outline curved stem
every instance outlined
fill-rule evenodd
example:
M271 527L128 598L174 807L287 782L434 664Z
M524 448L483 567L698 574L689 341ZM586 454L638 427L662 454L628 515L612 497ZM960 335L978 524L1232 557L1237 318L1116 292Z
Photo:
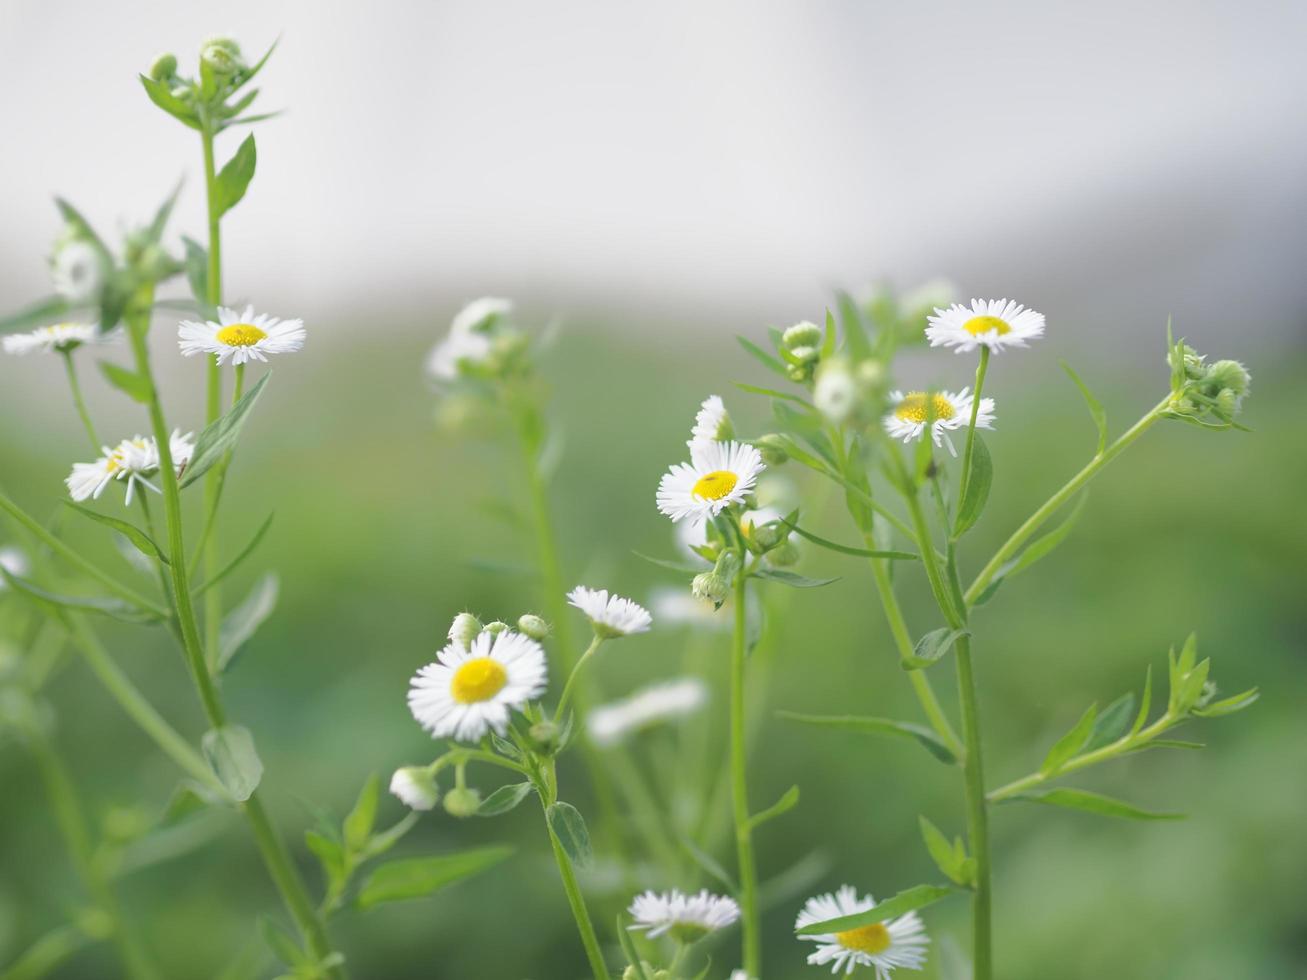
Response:
M61 350L61 354L63 358L69 385L76 409L89 437L93 451L100 452L102 445L92 422L84 400L71 350Z
M1101 453L1096 456L1031 515L1000 547L965 592L965 599L968 605L973 604L989 585L1005 562L1012 558L1039 528L1063 506L1105 466L1145 432L1160 418L1170 401L1169 397L1155 406Z
M758 977L761 972L761 942L757 888L757 874L752 842L746 773L747 755L745 720L746 621L745 610L747 577L741 572L735 579L734 624L731 665L730 704L730 750L734 823L740 884L743 968L750 977Z
M971 854L976 864L975 890L973 896L973 958L974 980L991 980L993 975L992 952L992 902L987 803L984 785L982 750L976 691L969 636L963 634L955 643L955 653L965 746L964 774L968 831Z
M555 719L561 721L563 718L578 677L581 672L583 666L598 649L605 639L596 633L587 648L572 668L570 675L565 685L554 714Z

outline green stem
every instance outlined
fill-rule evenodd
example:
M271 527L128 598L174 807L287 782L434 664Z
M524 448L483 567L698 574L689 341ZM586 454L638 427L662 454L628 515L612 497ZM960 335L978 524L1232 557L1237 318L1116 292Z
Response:
M933 595L950 627L960 630L965 624L965 614L956 609L947 582L944 570L941 566L933 544L933 540L920 501L918 492L914 489L903 494L911 515L919 548Z
M992 899L987 805L984 783L982 748L974 674L969 636L963 635L955 643L955 654L965 747L964 774L968 832L971 854L976 866L973 900L973 980L991 980L993 974L992 951Z
M536 772L535 781L545 818L545 822L551 845L569 905L572 913L595 980L611 980L598 940L595 930L578 883L570 858L549 821L549 808L556 800L556 776L551 772ZM551 760L546 765L549 770L553 770L554 764Z
M990 357L990 347L982 345L980 351L980 357L976 372L969 423L967 428L957 502L960 514L961 502L965 500L970 480L971 468L974 448L975 430L983 388Z
M743 968L750 977L761 975L761 941L757 886L757 874L752 840L746 775L747 755L745 716L746 621L745 614L747 576L740 572L734 583L734 619L730 687L730 750L734 825L737 849L742 929L742 950Z
M566 709L583 666L594 654L605 640L596 633L587 648L572 668L571 673L565 685L554 714L555 719L560 722L564 720Z
M106 915L127 977L147 980L158 976L139 941L127 927L115 894L95 857L90 833L83 815L84 810L63 758L34 724L29 731L30 744L48 794L57 824L64 838L75 868L89 896Z
M995 553L966 591L964 599L971 606L985 590L1005 563L1063 506L1107 464L1147 431L1159 418L1170 402L1169 396L1147 413L1101 453L1096 456L1031 515L1007 540Z
M136 308L128 318L128 330L139 375L146 380L149 390L148 411L159 454L159 469L169 541L168 552L175 557L169 566L183 649L207 719L212 728L222 728L227 718L204 656L187 575L179 484L171 453L167 426L151 369L146 339L153 291L146 290L136 297ZM257 795L251 795L242 807L253 832L268 870L309 949L318 961L332 953L324 927L297 871L291 863L283 842L273 829ZM341 976L344 972L336 968L332 975Z
M84 400L71 350L66 349L61 351L71 392L77 411L89 437L93 451L99 453L103 447L92 422Z
M204 164L208 238L206 290L205 299L210 307L216 308L222 301L222 271L221 230L214 148L215 130L206 115L202 120L201 134ZM203 486L203 509L205 520L193 561L197 564L202 560L206 580L211 580L218 571L220 556L216 547L209 547L222 489L224 465L215 467L206 474ZM216 585L204 593L204 646L211 664L216 664L222 613L222 595L220 587ZM206 425L215 422L221 414L222 388L221 370L216 354L206 357ZM184 563L185 555L174 552L174 562Z

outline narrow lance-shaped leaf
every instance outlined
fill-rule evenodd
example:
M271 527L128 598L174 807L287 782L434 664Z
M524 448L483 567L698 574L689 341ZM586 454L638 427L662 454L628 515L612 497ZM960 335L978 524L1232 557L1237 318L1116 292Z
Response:
M137 373L107 361L99 361L98 365L103 375L110 385L122 392L137 403L144 404L150 402L153 392L150 380Z
M961 637L970 635L969 630L942 627L924 635L915 645L913 655L901 659L901 665L909 671L929 667L943 657Z
M1045 775L1055 773L1084 747L1091 735L1097 714L1097 705L1091 705L1073 728L1053 745L1041 766L1040 771Z
M255 171L257 160L257 153L254 136L251 132L241 144L236 153L222 168L216 177L215 204L216 213L220 217L236 205L244 196Z
M983 512L990 492L993 476L993 463L986 444L980 433L976 432L974 436L973 452L970 475L967 482L965 495L959 505L954 534L958 537L975 524Z
M1105 409L1087 386L1066 361L1062 361L1061 366L1079 389L1085 400L1097 430L1098 436L1096 455L1102 455L1107 445L1108 433L1108 427Z
M195 595L199 596L223 579L238 567L256 548L266 534L272 523L274 514L269 514L253 537L237 555L225 566L211 578L207 580L195 590Z
M797 805L800 799L800 788L796 785L790 788L777 802L770 807L753 815L749 820L750 827L755 829L768 821L780 816L792 809Z
M200 126L199 120L188 104L174 96L166 84L145 75L140 75L139 78L148 96L154 104L190 128L199 130Z
M87 518L110 528L123 536L139 551L148 557L169 565L169 560L160 547L145 532L126 521L106 515L69 501L65 501L66 505Z
M1183 819L1184 815L1177 813L1148 811L1097 793L1070 788L1055 788L1057 789L1031 791L1013 796L1004 801L1025 801L1057 806L1101 815L1140 820L1170 820Z
M209 303L208 292L208 257L207 248L187 235L182 237L185 253L184 264L188 282L193 296L197 303L205 307Z
M512 854L513 848L506 845L495 845L452 854L399 860L385 863L375 869L361 887L355 904L361 909L367 909L386 902L409 900L425 897L443 888L478 874L500 863Z
M966 856L965 851L960 852L930 820L923 815L918 818L923 840L930 855L941 872L952 881L963 886L970 885L965 869Z
M885 735L912 739L918 742L940 761L952 764L958 759L937 734L924 726L885 718L858 716L829 716L805 714L781 710L777 715L787 720L859 734Z
M244 726L227 725L204 733L202 740L203 754L220 781L236 801L242 802L248 799L255 791L262 777L263 765L256 751L252 735Z
M838 577L816 579L804 576L782 569L764 567L752 572L753 576L764 579L778 582L796 588L813 588L822 587L840 581Z
M218 671L223 671L230 665L245 643L252 637L259 627L274 611L279 593L279 583L276 575L268 574L259 580L244 601L227 615L220 627L219 636Z
M742 336L737 336L737 340L744 349L771 371L783 377L788 378L788 373L783 362L768 354L751 341Z
M533 785L529 781L501 786L482 801L475 815L486 817L496 816L510 811L523 802L533 789Z
M576 808L565 802L560 801L549 805L546 816L551 830L559 841L574 865L584 868L591 862L591 849L590 840L584 819Z
M1125 734L1135 712L1135 698L1133 692L1127 692L1114 701L1100 713L1094 723L1092 732L1081 751L1089 752L1113 742Z
M353 808L343 821L342 832L345 844L353 851L360 852L367 843L372 832L379 800L380 788L380 776L374 772L369 777L364 784Z
M160 614L137 605L131 604L123 600L104 597L76 596L53 593L38 586L24 578L15 575L0 566L0 576L12 588L50 606L66 608L76 611L100 613L126 622L137 623L156 622L163 618Z
M240 400L232 409L204 429L197 440L194 453L183 474L180 485L184 487L191 485L221 459L225 453L234 447L248 416L271 375L270 371L262 377Z
M884 921L927 906L956 893L957 889L950 886L925 884L913 887L900 892L891 898L866 911L811 924L795 930L801 936L846 931Z
M913 553L900 551L867 549L844 545L822 538L796 524L797 512L793 515L788 516L780 522L790 531L819 546L839 553L862 557L877 558L891 560L918 560L919 556Z

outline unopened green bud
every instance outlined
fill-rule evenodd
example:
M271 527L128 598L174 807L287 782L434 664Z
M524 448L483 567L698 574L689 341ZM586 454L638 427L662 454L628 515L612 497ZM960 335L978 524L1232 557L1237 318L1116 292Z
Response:
M465 649L469 649L472 643L482 630L482 625L476 616L468 612L464 612L457 615L454 619L448 633L448 639Z
M747 532L747 539L761 551L767 551L782 543L788 536L789 531L773 522L759 525L751 525Z
M558 724L552 721L541 721L531 726L528 731L529 736L541 752L547 755L551 755L559 749L562 736L562 730Z
M811 380L813 372L813 368L812 364L786 364L786 371L787 377L792 381L798 383L803 383Z
M783 436L774 433L770 433L762 436L752 443L758 450L765 464L769 466L778 466L786 462L790 458L787 448L787 442Z
M1251 378L1249 373L1242 363L1234 360L1224 359L1215 362L1208 367L1205 380L1215 389L1228 389L1236 396L1241 398L1249 392Z
M714 572L706 572L698 575L692 580L691 589L692 595L697 599L710 602L719 607L729 598L732 584Z
M1233 389L1226 388L1219 391L1215 399L1217 412L1227 418L1232 418L1240 412L1242 398L1237 395Z
M858 382L869 389L877 389L883 386L887 379L887 373L883 364L875 359L867 359L859 362L855 369L855 375Z
M1180 344L1178 351L1168 351L1168 363L1174 370L1177 366L1182 369L1185 376L1192 381L1202 378L1206 372L1204 365L1204 357L1200 355L1191 347L1185 344Z
M767 553L767 561L775 567L787 567L796 564L800 556L799 550L793 541L786 540Z
M443 803L444 808L450 815L461 819L470 817L476 814L481 802L479 791L466 787L452 789L445 797Z
M149 70L149 78L159 82L167 82L176 75L177 65L177 58L171 54L163 54L156 58Z
M485 625L484 631L489 633L493 636L497 636L501 633L512 630L507 623L500 621L493 621Z
M822 342L822 331L816 324L809 321L803 321L786 329L782 336L782 344L792 353L797 354L797 350L801 348L817 348Z
M551 631L550 625L540 616L532 614L524 614L519 619L517 625L519 631L529 637L538 641L542 641L548 637Z
M245 67L240 48L234 39L223 37L216 37L210 39L203 44L200 55L201 62L205 65L216 75L229 76Z
M389 791L405 805L416 811L430 811L439 800L439 792L436 782L426 767L408 766L395 770L389 785Z
M791 356L805 364L811 364L817 361L820 357L820 353L819 348L815 346L801 345L790 350Z
M628 965L623 972L621 980L640 980L641 977L645 977L649 980L675 980L674 975L668 970L654 967L646 961L641 961L643 968L639 970L633 965Z

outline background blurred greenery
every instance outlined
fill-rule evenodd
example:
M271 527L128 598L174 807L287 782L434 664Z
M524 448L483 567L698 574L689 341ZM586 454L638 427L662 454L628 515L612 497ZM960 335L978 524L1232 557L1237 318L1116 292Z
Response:
M1162 423L1095 483L1083 522L1054 557L1006 587L974 620L991 784L1026 773L1093 699L1103 705L1164 664L1166 649L1194 629L1224 692L1260 685L1263 699L1248 713L1189 729L1205 752L1144 754L1089 774L1075 784L1191 816L1178 824L1135 824L1016 804L994 813L999 972L1012 980L1283 978L1307 975L1307 850L1300 833L1307 800L1302 597L1307 525L1299 515L1307 452L1300 412L1301 351L1258 358L1230 334L1199 345L1212 356L1246 357L1255 377L1243 435ZM441 646L450 617L464 608L505 620L541 605L535 580L512 570L532 561L530 538L489 515L487 498L522 499L518 459L495 444L440 430L418 366L435 333L390 330L378 342L318 347L282 360L244 440L229 484L224 536L233 550L275 509L273 531L230 591L235 596L267 568L282 576L281 604L224 682L233 715L258 735L269 798L310 877L317 880L300 833L314 818L303 800L345 812L367 774L430 758L435 748L403 706L407 678ZM919 812L951 834L962 831L959 777L914 746L805 729L774 718L776 709L918 718L885 630L867 569L858 560L806 549L802 571L842 576L827 589L764 596L770 615L759 657L752 795L759 808L798 782L801 805L759 833L764 880L787 876L767 915L767 980L814 975L790 927L804 895L850 882L881 897L936 875L917 835ZM646 599L657 584L687 585L630 553L673 554L672 529L652 506L659 473L679 457L697 402L711 390L723 394L746 435L765 431L766 406L729 382L761 379L748 357L720 332L671 342L659 328L617 335L596 324L575 324L542 366L567 443L551 492L570 579ZM436 810L400 846L412 855L507 839L519 848L509 863L431 899L341 919L335 930L356 978L577 978L586 970L535 810L525 807L499 819L459 822ZM998 469L989 509L966 546L969 570L1093 451L1093 427L1055 358L1068 355L1104 401L1118 432L1165 391L1161 329L1146 358L1076 356L1076 329L1049 310L1051 334L1036 350L1002 355L990 377L1000 425L989 443ZM219 815L200 848L122 879L124 898L172 978L214 977L235 952L255 942L255 915L280 912L249 838L235 820ZM708 710L679 734L651 733L634 751L668 809L679 813L725 754L722 676L727 637L656 625L653 633L606 648L595 675L610 697L689 666L715 684ZM19 742L0 743L0 963L8 961L81 901L31 761ZM72 655L48 690L58 713L58 739L97 813L122 804L161 810L177 777ZM55 360L0 363L0 474L5 490L36 514L55 513L69 463L85 453ZM194 696L179 654L162 631L106 625L112 652L176 725L198 740ZM940 977L967 937L966 903L958 898L925 913L935 943L925 977ZM198 363L168 357L168 329L154 337L175 419L198 418ZM852 540L840 501L799 472L784 471L820 533ZM964 384L969 360L920 352L899 367L902 382ZM588 882L596 920L605 937L633 886L601 868ZM903 594L914 633L937 627L919 570L902 569ZM117 967L103 947L77 956L58 977L108 978ZM588 812L589 784L571 755L561 773L564 796ZM738 955L733 931L712 951L723 976ZM75 526L68 532L122 564L98 531ZM91 403L105 407L117 396L91 378ZM0 617L21 615L16 597L0 594ZM729 868L732 848L719 839L712 850ZM948 667L936 668L938 689L951 693ZM403 811L387 796L383 820ZM699 887L688 871L672 885ZM17 534L0 524L0 545Z

